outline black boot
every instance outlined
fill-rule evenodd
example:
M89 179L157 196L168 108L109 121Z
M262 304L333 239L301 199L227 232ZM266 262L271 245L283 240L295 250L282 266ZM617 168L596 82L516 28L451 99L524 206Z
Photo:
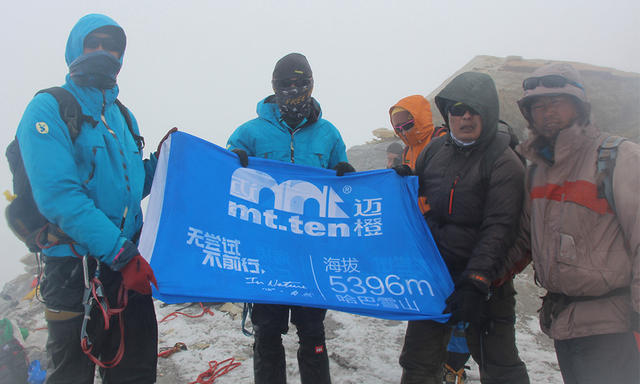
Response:
M301 380L301 384L331 384L328 355L326 349L326 345L324 344L317 346L310 346L300 345L297 354Z
M254 370L254 378L255 384L286 384L286 363L285 352L279 332L271 332L271 334L267 334L254 326L255 336L253 348L254 354L253 358Z

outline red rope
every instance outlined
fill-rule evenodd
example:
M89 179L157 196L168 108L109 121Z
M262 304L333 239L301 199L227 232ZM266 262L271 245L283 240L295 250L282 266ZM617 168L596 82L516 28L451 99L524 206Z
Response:
M168 358L169 357L173 354L182 350L187 350L187 348L186 344L181 342L177 342L174 346L175 347L169 348L169 349L159 353L158 357L164 358Z
M87 344L88 342L88 338L83 338L81 342L81 346L83 351L94 363L103 368L112 368L118 365L122 359L124 352L124 325L123 318L121 314L119 314L120 332L121 335L119 348L116 354L112 360L105 362L101 361L91 354L91 352L93 345L89 346Z
M227 373L232 370L241 365L241 362L235 362L235 358L229 358L218 363L216 360L208 362L210 369L200 374L197 379L189 384L209 384L213 383L215 379Z
M169 321L175 319L178 315L182 315L191 318L196 318L201 317L206 313L210 314L212 317L214 314L210 309L209 307L204 307L204 306L201 302L199 303L203 311L201 314L197 315L189 315L182 312L175 311L166 316L160 321L157 323L161 323L165 321Z

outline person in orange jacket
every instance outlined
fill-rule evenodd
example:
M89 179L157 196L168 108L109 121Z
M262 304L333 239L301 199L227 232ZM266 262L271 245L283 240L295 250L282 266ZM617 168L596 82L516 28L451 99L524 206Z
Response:
M425 148L432 138L439 137L447 133L447 127L441 127L435 128L432 119L431 107L429 101L421 95L413 95L403 98L391 107L389 111L391 123L395 132L406 145L402 158L402 164L408 165L413 171L416 160L421 151ZM425 198L421 197L419 200L420 209L423 214L429 210Z
M389 112L391 123L396 133L406 145L403 157L403 163L414 169L416 159L424 147L429 143L432 138L440 136L446 132L445 130L436 136L433 136L435 131L432 117L431 106L427 99L420 95L413 95L403 98L391 107Z

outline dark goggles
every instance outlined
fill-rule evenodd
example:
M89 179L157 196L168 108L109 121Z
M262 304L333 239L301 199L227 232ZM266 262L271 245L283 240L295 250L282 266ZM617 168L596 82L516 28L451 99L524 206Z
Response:
M88 35L84 40L83 44L83 48L95 49L101 46L103 50L108 51L123 53L125 46L119 42L115 39L111 37L100 37L93 35Z
M471 115L480 115L477 111L472 108L468 106L463 104L458 104L460 105L454 105L450 107L448 113L452 116L461 117L459 116L464 116L467 111L469 111Z
M394 126L394 129L398 131L409 130L413 128L414 126L414 119L411 119L404 123Z
M523 87L524 91L536 89L540 84L547 88L563 88L566 84L570 84L580 88L584 92L582 85L574 81L559 75L546 75L548 76L536 77L532 77L528 78L523 81Z
M311 84L311 80L310 78L306 78L292 79L284 78L286 79L274 79L273 82L276 87L281 88L288 88L293 86L296 87L302 87L307 86Z

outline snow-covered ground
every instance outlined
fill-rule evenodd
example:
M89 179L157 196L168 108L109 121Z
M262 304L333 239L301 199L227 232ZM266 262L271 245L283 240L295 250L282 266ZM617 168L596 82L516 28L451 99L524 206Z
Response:
M173 346L178 342L186 343L188 350L177 353L166 359L160 359L158 383L188 383L195 380L199 374L207 370L209 360L221 361L234 357L241 365L217 379L215 383L253 383L252 356L252 338L242 335L240 315L236 315L235 321L232 313L221 311L222 304L212 304L213 317L208 314L196 319L181 316L159 324L160 348ZM332 383L337 384L387 383L399 383L401 370L397 362L403 342L407 322L385 320L329 310L325 324L327 331L327 347L330 357ZM532 271L528 269L515 279L519 292L518 299L517 340L521 358L526 362L532 383L562 383L552 343L540 330L536 314L542 293L532 282ZM291 325L289 333L283 337L287 358L288 383L300 383L296 358L297 342L295 327ZM156 302L158 320L185 305L163 305ZM478 366L471 361L471 369L468 373L468 383L479 383ZM182 311L191 314L199 314L203 311L198 304ZM238 304L233 310L239 310L242 304Z
M198 375L209 369L209 361L221 361L232 358L241 365L214 380L217 384L231 383L238 384L253 383L252 354L253 339L244 335L241 329L241 314L233 313L241 309L242 303L208 303L213 315L206 313L202 317L192 318L180 315L159 323L159 347L161 351L180 342L186 344L188 350L175 353L167 358L160 358L158 365L158 384L186 384L195 381ZM329 311L325 323L333 384L398 383L402 374L398 362L407 322L385 320L333 311ZM516 278L516 286L519 291L517 309L517 342L521 357L526 363L532 383L562 383L552 343L539 329L536 311L540 305L540 296L544 293L533 284L533 274L530 267ZM47 327L42 314L42 305L34 299L22 301L18 307L3 314L33 332L25 342L27 350L44 359L42 353L46 339L46 330L38 328ZM295 327L291 325L289 333L283 337L287 356L288 383L300 383L296 358L297 342ZM184 308L187 304L166 305L156 300L156 308L158 321L175 311ZM467 383L480 383L477 365L471 360ZM181 311L194 316L202 313L201 305L196 304Z

